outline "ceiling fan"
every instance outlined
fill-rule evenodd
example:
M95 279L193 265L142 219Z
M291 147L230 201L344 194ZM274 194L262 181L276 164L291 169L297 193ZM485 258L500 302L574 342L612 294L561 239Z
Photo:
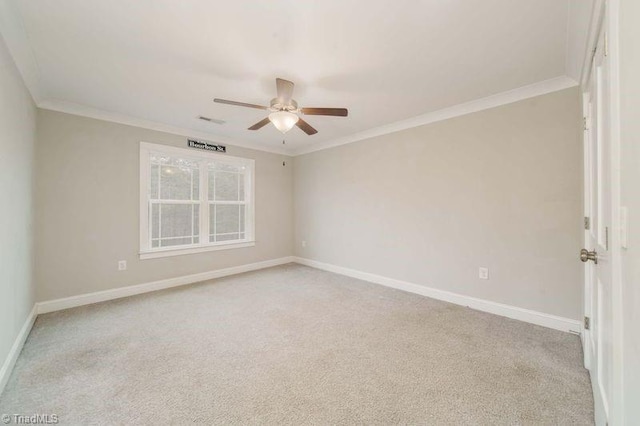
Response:
M317 130L300 118L298 114L313 115L336 116L345 117L349 114L347 108L299 108L297 103L292 97L294 87L294 83L285 79L276 78L277 97L271 100L269 107L265 106L215 98L214 102L219 103L271 111L268 117L248 128L248 130L257 130L263 127L270 122L279 130L283 133L287 132L295 125L309 135L317 134Z

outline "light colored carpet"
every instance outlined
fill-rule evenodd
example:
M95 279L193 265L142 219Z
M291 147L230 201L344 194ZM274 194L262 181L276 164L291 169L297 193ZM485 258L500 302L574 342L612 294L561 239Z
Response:
M0 413L57 414L62 424L396 424L593 424L591 388L587 372L582 368L582 355L578 337L302 266L292 264L169 290L43 315L38 318L0 401Z

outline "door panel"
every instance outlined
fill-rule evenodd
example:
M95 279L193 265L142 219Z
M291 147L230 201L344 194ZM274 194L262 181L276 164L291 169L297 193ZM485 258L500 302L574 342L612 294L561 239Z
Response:
M585 95L586 110L585 155L585 212L590 219L590 229L585 232L585 249L597 252L597 262L589 261L585 264L585 314L589 319L589 330L585 330L585 365L590 371L595 403L596 424L603 425L608 424L612 377L612 345L612 271L609 249L609 233L611 228L612 206L610 158L610 113L608 109L610 92L609 65L606 53L606 27L601 32L592 63L588 91Z

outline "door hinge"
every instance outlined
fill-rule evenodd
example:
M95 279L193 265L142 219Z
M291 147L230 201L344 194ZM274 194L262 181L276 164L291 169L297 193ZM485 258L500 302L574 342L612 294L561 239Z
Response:
M604 56L607 57L608 57L609 52L608 39L608 35L605 31L604 36Z
M587 117L585 117L587 116L583 117L583 128L584 130L588 130L587 121Z
M608 252L609 249L609 228L607 227L605 227L605 247Z
M585 230L589 230L590 228L590 218L585 216L584 219L584 228Z
M590 318L586 316L584 318L584 329L586 330L590 330Z

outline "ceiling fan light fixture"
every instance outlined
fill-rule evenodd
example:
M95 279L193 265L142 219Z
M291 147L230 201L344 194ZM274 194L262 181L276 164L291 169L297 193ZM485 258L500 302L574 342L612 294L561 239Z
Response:
M248 130L255 131L261 129L271 122L280 132L285 133L289 131L293 126L297 126L303 132L310 136L319 132L308 123L297 115L297 113L320 116L348 117L348 110L345 108L328 108L324 107L320 108L313 107L299 108L297 102L291 97L294 89L294 83L280 78L276 78L276 83L277 97L271 100L270 106L266 106L217 98L213 102L224 104L257 109L266 110L272 112L267 117L249 127Z
M299 118L297 115L288 111L277 111L269 114L268 118L273 124L280 132L285 133L288 131L298 122Z

